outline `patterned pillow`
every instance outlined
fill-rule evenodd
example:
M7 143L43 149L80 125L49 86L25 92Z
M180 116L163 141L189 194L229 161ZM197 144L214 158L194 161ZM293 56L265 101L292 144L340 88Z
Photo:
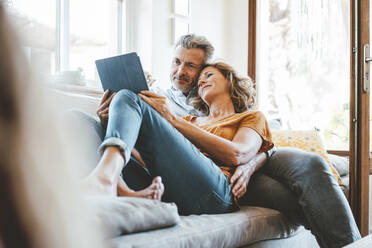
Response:
M301 149L308 152L312 152L317 154L323 157L330 167L333 174L337 181L338 181L339 185L343 185L340 177L337 171L333 166L328 156L321 138L317 131L303 131L281 130L272 130L272 139L276 147L293 147Z

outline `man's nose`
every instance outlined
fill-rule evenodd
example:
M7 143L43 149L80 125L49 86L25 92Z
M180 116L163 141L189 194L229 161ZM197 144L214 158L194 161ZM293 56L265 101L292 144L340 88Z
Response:
M185 63L184 65L183 63L179 65L178 70L178 74L181 75L185 74L186 72L186 68Z

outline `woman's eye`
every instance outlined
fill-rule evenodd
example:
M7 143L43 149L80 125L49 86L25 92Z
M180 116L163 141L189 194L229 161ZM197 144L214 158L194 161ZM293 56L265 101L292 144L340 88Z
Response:
M213 75L212 73L208 73L207 75L207 79L208 78Z

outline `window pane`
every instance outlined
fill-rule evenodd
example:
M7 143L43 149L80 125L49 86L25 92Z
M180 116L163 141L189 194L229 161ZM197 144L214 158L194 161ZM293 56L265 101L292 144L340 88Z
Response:
M70 70L82 69L87 79L98 81L98 76L95 65L95 60L106 57L118 54L117 47L117 0L107 0L103 1L97 0L90 1L82 0L75 0L70 2Z
M259 106L271 120L276 119L280 124L282 129L302 130L307 129L318 129L322 135L328 149L349 150L349 100L350 50L349 33L350 19L349 15L350 9L348 0L321 0L317 1L305 0L292 1L288 0L271 0L269 1L259 1L259 18L258 39L259 54L257 83L259 95Z
M7 3L12 20L16 26L18 31L22 36L22 45L32 66L37 66L36 70L43 74L53 74L55 70L56 42L56 0L8 0Z

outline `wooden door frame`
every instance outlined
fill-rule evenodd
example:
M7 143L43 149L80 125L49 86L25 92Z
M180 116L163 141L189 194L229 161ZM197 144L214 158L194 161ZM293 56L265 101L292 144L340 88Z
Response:
M350 167L350 199L349 201L357 224L363 236L368 235L369 207L369 172L370 168L369 149L369 141L358 139L366 136L369 137L369 94L362 94L361 89L363 61L362 50L363 52L362 44L369 44L369 30L366 30L367 24L369 25L369 0L350 0L350 54L350 134L349 151L332 151L331 153L342 155L349 155ZM256 46L257 4L257 0L249 0L248 39L248 74L255 82L256 76ZM358 22L353 19L358 8ZM354 44L355 37L358 37L358 42ZM355 68L355 62L359 64Z
M248 9L249 7L248 14L249 21L248 19L248 74L255 84L256 86L256 26L257 20L256 22L257 15L256 17L257 7L256 0L249 0Z
M357 224L363 237L368 234L369 224L369 159L370 155L369 148L369 103L370 105L369 93L364 93L362 89L363 77L363 44L369 44L369 0L350 0L350 7L351 39L350 46L351 56L350 75L351 73L350 82L350 156L350 204Z

